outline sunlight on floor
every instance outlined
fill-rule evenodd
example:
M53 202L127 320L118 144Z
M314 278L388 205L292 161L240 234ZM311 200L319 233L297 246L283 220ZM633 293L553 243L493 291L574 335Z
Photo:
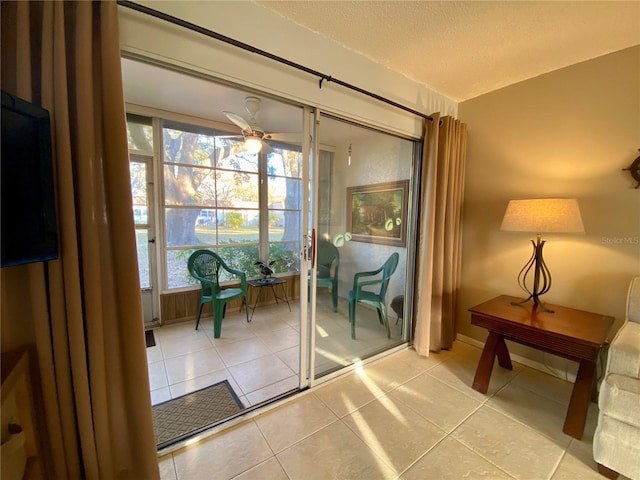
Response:
M204 317L197 332L193 321L167 325L154 329L156 346L147 348L152 403L157 404L227 379L243 404L248 407L295 389L299 387L300 341L300 309L292 302L290 313L286 304L268 304L259 306L252 321L247 323L243 312L229 312L223 322L222 335L217 339L213 338L212 319ZM360 307L358 313L358 335L356 340L351 339L346 305L341 305L336 313L327 299L320 299L317 306L317 323L315 371L317 375L336 370L401 343L402 324L392 329L392 338L388 340L384 327L380 324L375 311Z
M300 479L309 480L371 478L407 480L477 478L504 480L519 478L559 480L579 478L595 480L599 478L592 454L592 440L597 418L597 404L591 403L583 440L578 440L563 433L562 428L572 387L570 383L514 362L512 371L495 365L489 392L485 395L471 389L471 381L482 350L457 340L452 350L421 358L411 349L403 350L365 365L359 364L353 371L286 400L229 428L202 439L197 444L176 450L160 457L161 479L182 480L210 477L212 471L219 479ZM231 445L242 445L243 455L216 455ZM505 441L505 433L514 441Z

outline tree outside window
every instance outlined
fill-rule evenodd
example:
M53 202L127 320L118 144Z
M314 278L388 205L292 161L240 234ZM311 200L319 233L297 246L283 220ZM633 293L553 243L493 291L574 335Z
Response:
M166 265L166 284L168 288L180 288L194 283L186 270L186 261L191 252L199 248L208 248L220 254L230 266L247 272L248 277L260 276L255 263L259 258L260 245L268 246L269 260L275 260L276 273L296 272L299 268L301 202L300 153L298 148L285 145L274 146L272 153L251 154L245 151L242 137L230 137L225 133L196 126L165 121L159 134L162 139L162 171L164 199L160 215L165 241L163 246ZM151 136L147 131L149 126L129 122L129 140L131 149L152 151ZM267 162L268 180L263 187L259 180L260 162ZM260 205L260 188L268 188L268 205ZM261 216L270 219L265 223L267 230L261 231Z

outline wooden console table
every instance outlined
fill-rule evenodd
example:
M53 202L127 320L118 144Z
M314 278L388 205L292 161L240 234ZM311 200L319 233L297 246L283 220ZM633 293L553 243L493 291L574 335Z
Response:
M595 377L597 357L606 339L614 320L613 317L553 305L554 314L535 307L532 302L516 305L511 303L523 301L519 298L503 295L468 309L471 313L471 324L486 328L489 332L476 372L472 387L483 394L487 392L494 361L497 355L500 367L512 369L511 361L505 340L509 340L580 363L563 428L564 432L578 439L582 438L586 417Z

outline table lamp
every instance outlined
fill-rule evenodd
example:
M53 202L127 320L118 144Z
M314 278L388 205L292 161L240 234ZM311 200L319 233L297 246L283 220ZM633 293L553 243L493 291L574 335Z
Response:
M533 245L532 256L519 273L518 278L519 286L530 295L523 301L514 303L524 303L532 299L535 305L540 305L543 310L553 313L553 311L545 307L539 297L548 292L551 286L551 274L543 258L543 247L545 243L541 238L542 233L584 233L584 228L578 204L576 199L546 198L540 199L510 200L503 219L501 227L501 231L532 232L537 233L537 241L530 240ZM531 285L530 273L533 268L533 285Z

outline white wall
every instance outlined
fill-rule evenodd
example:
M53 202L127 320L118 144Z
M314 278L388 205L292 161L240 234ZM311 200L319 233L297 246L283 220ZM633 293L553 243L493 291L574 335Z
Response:
M376 134L368 139L352 143L352 157L350 167L348 163L348 144L338 145L334 156L334 166L332 188L332 235L346 232L346 218L347 204L346 191L348 187L368 185L410 179L413 155L411 142L388 135ZM346 298L353 285L353 277L356 272L375 270L381 266L394 251L399 253L398 267L389 284L387 295L387 304L397 295L404 295L405 291L407 267L407 247L400 247L352 241L346 243L340 250L341 260L339 280L339 295Z
M324 82L321 90L318 85L319 78L254 54L119 6L121 49L125 52L183 67L218 78L251 87L308 105L321 107L329 111L417 138L422 136L422 118L329 82ZM458 113L456 103L337 44L289 21L271 11L251 2L243 1L226 2L158 1L148 1L139 3L191 22L372 92L426 114L437 112L452 115Z

